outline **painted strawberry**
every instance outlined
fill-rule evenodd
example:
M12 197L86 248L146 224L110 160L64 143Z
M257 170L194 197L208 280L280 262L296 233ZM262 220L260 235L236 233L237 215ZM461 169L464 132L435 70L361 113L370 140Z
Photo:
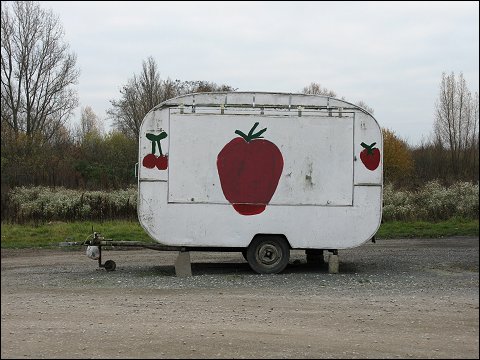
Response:
M145 156L142 161L143 166L150 169L156 166L159 170L163 170L167 169L168 165L168 155L163 155L161 147L160 140L167 137L167 132L161 131L159 135L155 135L151 133L147 133L146 136L152 143L152 153ZM156 154L155 156L156 148L157 143L158 145L160 155L157 158Z
M368 145L363 142L362 141L361 146L365 149L361 151L360 156L361 161L362 161L366 168L373 171L374 170L379 166L380 160L380 153L379 149L374 147L376 144L375 142L370 145Z
M254 133L259 123L257 121L247 135L238 130L234 132L240 136L233 139L222 148L217 157L217 168L224 196L232 205L237 212L243 215L255 215L264 211L276 190L284 165L282 154L276 145L260 136L267 130L266 128Z

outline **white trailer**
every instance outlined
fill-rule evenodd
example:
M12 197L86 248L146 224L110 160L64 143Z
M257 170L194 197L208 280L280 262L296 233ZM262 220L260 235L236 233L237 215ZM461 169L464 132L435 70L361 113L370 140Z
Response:
M327 250L336 256L338 249L357 247L373 238L381 223L383 182L382 135L380 126L371 114L354 104L330 97L313 95L257 92L220 92L216 93L198 93L181 96L163 102L147 113L141 125L139 135L138 191L138 217L141 225L151 238L160 244L188 250L241 251L252 269L259 273L279 273L287 266L291 249L302 249L313 258Z

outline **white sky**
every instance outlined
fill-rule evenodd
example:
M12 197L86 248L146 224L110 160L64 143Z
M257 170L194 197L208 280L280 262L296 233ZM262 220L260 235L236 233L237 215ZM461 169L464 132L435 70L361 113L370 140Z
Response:
M120 99L120 87L141 70L143 61L152 55L158 66L162 79L201 80L230 85L240 91L298 92L314 81L352 102L363 101L374 109L374 115L382 127L386 127L414 146L432 133L435 102L438 96L442 72L458 74L462 71L471 92L478 92L479 74L479 2L343 2L166 2L40 1L41 7L58 15L65 31L65 40L78 58L78 66L81 72L78 89L80 99L79 116L81 107L89 106L103 120L112 99ZM108 120L105 129L110 130Z

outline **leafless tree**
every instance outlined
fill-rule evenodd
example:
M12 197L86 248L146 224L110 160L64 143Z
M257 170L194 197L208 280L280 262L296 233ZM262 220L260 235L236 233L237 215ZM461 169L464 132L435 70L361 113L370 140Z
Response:
M113 120L113 124L115 128L131 138L138 139L141 123L145 115L155 106L164 101L179 95L196 92L223 91L235 91L232 87L225 85L219 85L205 81L188 81L172 80L169 78L162 80L159 74L157 65L154 59L150 56L142 65L142 71L139 75L135 75L121 88L120 92L121 96L120 100L110 100L111 108L107 110L107 115Z
M225 92L236 91L237 89L225 84L219 85L213 82L203 81L185 81L179 83L179 95L182 94L198 93L205 92Z
M354 104L362 108L367 111L371 114L373 115L374 113L374 109L372 108L362 100L359 101Z
M79 72L76 68L76 55L69 52L69 46L62 41L64 30L57 17L52 12L41 9L38 3L27 1L15 1L10 4L2 1L1 18L1 80L2 130L4 125L12 129L15 135L24 134L29 138L39 136L48 141L61 129L78 104L77 91L71 86L77 83Z
M457 79L452 71L451 75L442 74L439 96L435 104L435 110L434 131L437 141L447 148L450 154L450 165L452 173L456 177L462 176L464 172L468 170L472 160L478 162L478 140L479 130L478 107L479 102L478 93L472 95L461 72Z
M320 84L315 82L311 82L309 85L303 88L302 93L306 94L321 95L332 97L337 97L337 94L333 91L326 88L322 88Z
M315 82L311 82L308 86L304 87L302 91L303 94L324 95L325 96L337 98L337 94L333 91L326 88L322 88L320 84ZM368 105L362 100L359 101L354 104L364 109L372 114L374 113L374 109L372 108ZM341 100L346 100L342 95Z
M142 65L142 71L139 76L135 75L120 89L121 96L121 100L110 100L112 107L106 112L113 120L113 125L119 130L131 137L138 138L140 126L143 119L149 110L164 100L165 95L162 87L162 83L155 60L150 56ZM172 95L176 91L171 87L175 84L169 84L168 95Z
M75 137L77 141L81 143L87 134L94 133L101 136L104 132L104 128L103 124L98 116L94 112L90 106L87 106L81 109L80 123L76 126L75 131Z

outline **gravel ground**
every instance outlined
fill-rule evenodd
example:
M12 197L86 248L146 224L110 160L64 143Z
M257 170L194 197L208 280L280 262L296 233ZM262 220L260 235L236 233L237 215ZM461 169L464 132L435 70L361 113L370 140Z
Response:
M117 270L111 273L97 267L97 262L86 257L84 248L51 250L1 250L1 358L474 358L479 359L479 237L460 237L442 239L412 239L378 240L376 244L367 243L358 248L339 251L340 269L339 274L329 274L327 264L314 265L306 263L303 251L292 251L290 263L283 273L275 275L260 275L253 272L240 253L191 253L193 277L180 278L175 276L174 264L177 253L147 250L103 251L103 260L113 259L117 264Z

